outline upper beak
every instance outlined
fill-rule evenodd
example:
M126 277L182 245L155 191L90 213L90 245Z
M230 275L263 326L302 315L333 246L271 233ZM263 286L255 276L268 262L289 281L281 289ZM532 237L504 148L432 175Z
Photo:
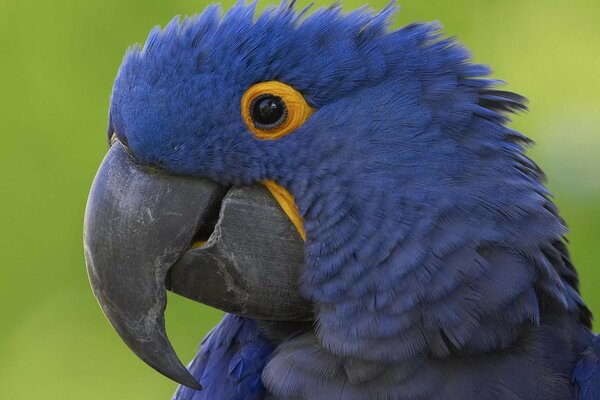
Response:
M166 376L186 386L196 389L202 388L178 359L166 335L164 317L166 305L166 281L172 291L223 310L262 319L306 320L312 318L311 305L300 296L297 289L297 281L303 261L303 243L294 227L277 203L264 188L258 186L228 189L210 180L168 175L136 164L118 140L113 144L99 169L89 194L84 223L84 247L89 279L95 295L109 321L125 342L141 359ZM199 235L210 235L206 246L195 248L191 246Z

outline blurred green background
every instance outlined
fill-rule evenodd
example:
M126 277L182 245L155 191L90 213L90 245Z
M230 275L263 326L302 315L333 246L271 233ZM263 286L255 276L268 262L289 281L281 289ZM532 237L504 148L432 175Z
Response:
M0 274L0 397L14 399L168 399L177 385L147 367L128 350L105 320L89 288L82 253L82 221L88 188L106 149L105 132L108 103L112 82L126 47L135 42L143 42L151 27L168 22L174 15L198 13L207 4L203 1L181 0L14 1L0 0L0 169L2 188L0 198L0 244L2 251ZM514 125L539 143L531 153L549 175L549 185L570 227L573 256L582 278L583 293L593 311L600 313L599 241L600 237L600 45L600 3L596 0L557 2L539 0L404 0L395 27L417 20L441 20L448 35L455 35L472 50L477 61L493 65L495 76L510 82L508 88L528 96L531 102L531 112L516 119ZM170 336L182 360L190 360L201 338L218 320L222 313L170 295L167 322ZM346 0L343 7L349 9L363 4L365 0ZM379 9L389 0L375 0L370 4Z

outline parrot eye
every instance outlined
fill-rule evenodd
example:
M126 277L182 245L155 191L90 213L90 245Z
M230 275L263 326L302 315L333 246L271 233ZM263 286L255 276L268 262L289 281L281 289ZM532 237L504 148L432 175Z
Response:
M308 104L301 93L289 85L276 81L268 81L253 85L246 91L242 98L241 104L242 116L248 128L257 138L271 140L280 138L292 132L303 124L315 110Z
M287 109L282 99L278 96L270 94L263 94L254 99L250 107L250 115L255 127L265 130L274 129L281 125L285 120L287 116Z

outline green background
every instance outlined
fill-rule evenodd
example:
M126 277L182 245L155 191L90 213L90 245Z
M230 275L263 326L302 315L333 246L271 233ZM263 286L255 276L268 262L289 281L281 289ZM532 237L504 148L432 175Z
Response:
M125 347L103 316L89 288L82 252L82 220L88 188L106 149L105 132L108 103L112 82L126 47L135 42L142 42L152 26L167 23L174 15L200 12L206 3L192 0L100 0L0 1L0 179L0 245L1 250L0 287L0 397L15 399L167 399L177 386L142 363ZM572 253L582 278L583 293L593 311L600 312L599 284L600 190L599 170L600 136L600 23L600 2L593 0L561 1L533 0L404 0L395 27L417 20L441 20L448 34L455 35L472 50L477 61L493 65L495 76L510 82L508 88L530 97L531 112L516 118L514 125L539 143L531 153L549 175L549 185L571 229ZM190 360L202 336L215 324L222 313L171 295L167 320L170 336L182 360ZM348 9L361 5L364 0L347 0L343 6ZM387 0L370 2L373 7L381 8Z

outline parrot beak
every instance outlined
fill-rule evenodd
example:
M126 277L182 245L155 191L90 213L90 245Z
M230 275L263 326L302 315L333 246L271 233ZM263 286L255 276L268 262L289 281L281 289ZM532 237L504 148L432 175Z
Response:
M181 363L168 339L165 328L166 288L185 297L240 315L269 320L308 320L312 318L311 305L298 294L297 283L303 261L303 242L298 233L277 202L263 186L226 188L210 180L169 175L137 164L118 140L110 148L97 173L89 195L84 222L84 247L88 274L93 291L106 317L125 343L145 362L164 375L188 387L200 390L201 386ZM193 244L200 240L208 242L200 248Z

